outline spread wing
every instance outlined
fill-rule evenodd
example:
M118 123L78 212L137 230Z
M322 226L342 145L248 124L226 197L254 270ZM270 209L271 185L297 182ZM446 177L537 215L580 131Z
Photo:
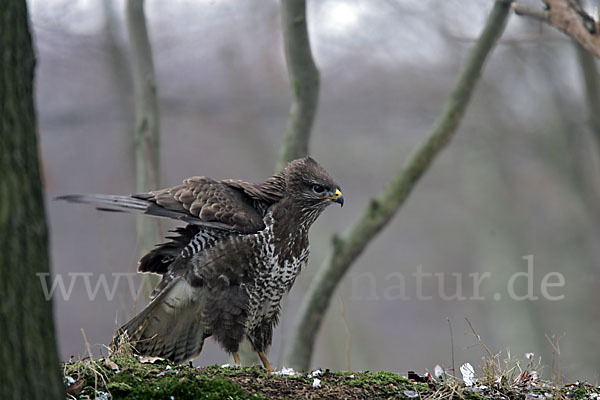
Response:
M184 180L182 184L177 186L152 192L127 196L92 194L60 196L56 199L72 202L95 204L99 210L107 211L128 212L135 211L154 216L175 219L191 224L203 226L209 228L246 233L256 232L264 228L262 211L265 207L257 207L257 201L269 202L269 199L259 200L251 196L240 186L232 185L225 181L216 181L206 177L193 177Z

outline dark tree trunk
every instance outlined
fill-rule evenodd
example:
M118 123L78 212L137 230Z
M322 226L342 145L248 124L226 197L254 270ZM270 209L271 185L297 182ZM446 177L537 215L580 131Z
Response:
M34 55L25 0L0 0L0 296L0 399L65 399L64 388L61 380L54 332L52 303L45 299L38 274L49 272L48 239L42 185L39 166L35 116L33 98Z

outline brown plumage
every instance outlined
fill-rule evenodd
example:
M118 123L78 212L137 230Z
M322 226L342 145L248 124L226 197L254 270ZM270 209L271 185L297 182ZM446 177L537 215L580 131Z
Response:
M344 204L339 187L322 167L309 156L292 162L282 171L259 183L230 180L217 181L204 177L187 178L180 186L131 196L93 195L70 195L59 198L67 201L96 204L97 208L108 211L138 211L149 215L180 220L188 224L184 227L176 229L168 242L159 245L140 260L139 271L161 274L162 279L153 292L151 301L146 308L118 330L115 341L126 332L139 354L164 357L180 363L200 354L205 337L213 336L238 361L237 353L240 343L247 339L260 356L267 369L272 369L264 353L271 343L273 327L277 324L281 298L291 287L308 257L308 230L323 210L333 202Z

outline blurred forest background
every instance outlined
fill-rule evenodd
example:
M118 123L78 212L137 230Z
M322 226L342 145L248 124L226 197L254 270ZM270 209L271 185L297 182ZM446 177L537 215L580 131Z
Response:
M448 317L453 327L456 366L463 362L479 363L482 354L463 319L468 317L487 345L495 351L508 349L518 358L531 351L550 365L553 350L544 335L560 337L562 368L567 377L596 381L600 368L600 266L600 138L590 124L579 50L569 38L538 22L513 15L499 45L494 49L457 135L423 178L391 225L370 244L339 286L320 333L311 366L337 369L406 371L432 369L437 364L452 367ZM483 25L493 2L477 0L314 0L308 3L309 29L315 60L321 72L321 99L311 141L311 153L341 184L347 206L326 211L311 231L311 260L286 301L269 358L279 367L303 294L329 247L331 234L346 229L425 136L443 106L466 54ZM135 191L132 85L123 0L30 0L30 9L38 53L37 100L42 158L48 198L53 272L69 283L69 273L91 273L94 286L99 274L135 272L137 259L135 218L51 201L54 196L70 193L130 193ZM192 175L260 181L274 172L288 115L290 98L277 0L146 1L146 14L157 76L161 126L161 186L171 186ZM76 281L69 300L54 296L61 359L86 354L81 327L92 344L108 344L116 328L134 314L135 302L124 279L111 302L101 291L92 302L81 279ZM550 290L563 300L514 301L506 297L506 284L513 273L527 270L524 256L534 255L534 289L537 296L543 275L556 271L564 274L566 286ZM470 272L490 272L493 277L481 285L483 300L443 300L438 294L437 279L427 278L422 292L432 300L416 299L412 274L421 266L424 272L445 273L447 294L457 291L452 273L463 273L463 294L473 295ZM208 340L197 364L227 363L227 354ZM407 300L388 298L386 290L398 285L398 272L405 276ZM494 293L504 293L502 300L493 300Z

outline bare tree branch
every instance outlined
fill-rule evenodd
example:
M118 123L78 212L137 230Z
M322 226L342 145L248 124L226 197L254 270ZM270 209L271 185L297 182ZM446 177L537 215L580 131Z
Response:
M544 22L547 21L549 12L546 10L534 7L528 5L515 3L513 6L515 13L520 16L524 16L532 18L536 20Z
M341 237L334 237L332 249L311 284L300 310L300 316L287 355L287 365L304 370L308 369L317 333L324 317L335 289L345 273L370 242L391 220L397 211L407 198L416 184L454 134L465 111L486 59L503 32L510 10L511 0L496 0L482 33L467 57L465 66L440 116L425 140L378 196L371 200L370 204L350 229Z
M281 13L285 52L288 69L288 74L292 91L292 102L283 145L281 151L277 169L282 169L289 161L306 156L308 153L310 133L314 120L318 103L320 79L318 70L314 62L311 50L307 26L306 5L306 0L281 0Z
M126 8L127 25L131 49L131 61L134 86L135 120L134 137L136 173L136 188L139 193L158 188L159 182L159 145L160 141L158 105L156 83L151 47L147 30L144 12L144 0L128 0ZM152 249L157 240L157 223L139 215L137 219L137 241L139 253L143 254Z
M600 155L600 79L596 61L592 54L585 49L578 43L574 42L577 51L579 62L581 68L587 107L589 125L595 144L595 151L596 155ZM592 172L587 171L582 164L584 161L581 157L577 157L576 163L581 181L582 198L594 216L600 217L600 208L596 199L599 192L598 177L597 168Z
M537 9L521 4L514 4L514 10L517 15L532 17L538 20L543 20L569 36L582 45L582 46L596 57L600 58L600 33L598 23L582 9L575 0L543 0L547 8L546 10Z
M593 132L598 149L600 155L600 89L599 74L594 57L579 44L575 43L585 85L584 89L585 91L591 130Z

